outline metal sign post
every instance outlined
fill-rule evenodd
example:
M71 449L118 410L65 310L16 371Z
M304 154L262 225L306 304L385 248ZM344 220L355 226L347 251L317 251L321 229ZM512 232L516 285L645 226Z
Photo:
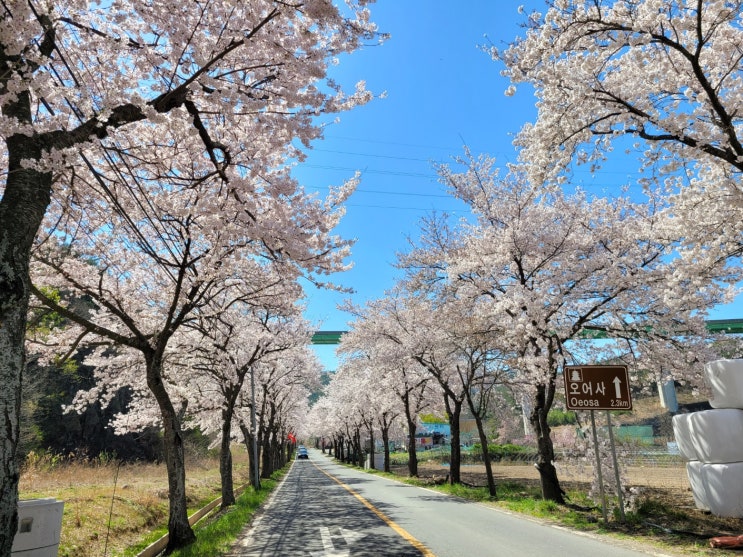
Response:
M564 373L566 406L567 410L590 410L593 439L596 454L597 470L604 521L608 522L606 503L594 413L595 410L606 410L611 452L613 460L621 520L625 521L622 492L614 439L610 415L611 410L632 410L632 402L627 366L565 366Z
M611 421L610 412L606 410L607 424L609 434L611 451L612 455L615 478L617 489L617 493L620 512L621 520L624 523L626 519L624 509L622 492L618 462L616 454L613 432L613 429Z
M592 434L594 445L597 468L598 481L604 522L608 524L607 506L603 481L602 474L602 470L600 453L598 445L598 440L595 421L595 411L591 409L590 414L592 429Z

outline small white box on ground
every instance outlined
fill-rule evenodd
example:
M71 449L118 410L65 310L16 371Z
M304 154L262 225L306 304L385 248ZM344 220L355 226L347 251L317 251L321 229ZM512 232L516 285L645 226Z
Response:
M51 498L44 499L22 500L18 502L18 513L19 517L18 530L15 535L11 551L11 557L56 557L60 540L64 502Z

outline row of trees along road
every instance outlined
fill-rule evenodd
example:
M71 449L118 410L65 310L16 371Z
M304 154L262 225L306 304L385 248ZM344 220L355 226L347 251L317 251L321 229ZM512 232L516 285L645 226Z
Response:
M443 218L426 218L420 243L397 261L405 275L386 298L354 309L358 320L343 341L342 374L375 374L374 386L390 385L389 393L404 393L412 384L428 386L429 404L445 411L452 424L451 482L459 481L459 444L456 420L468 393L483 398L494 384L525 398L539 453L537 465L545 498L563 502L547 415L554 404L558 375L565 364L624 360L630 365L634 383L674 380L700 384L700 363L714 356L702 319L711 306L729 301L734 292L729 286L740 280L742 143L739 138L743 100L740 75L743 3L715 1L554 1L547 1L546 12L526 15L525 35L505 50L489 49L514 84L506 92L514 95L519 82L533 85L538 101L538 118L518 133L519 162L502 175L491 158L465 155L455 168L440 167L440 177L473 210L471 222L453 227ZM637 163L644 196L593 199L568 187L573 165L588 164L595 170L613 156L614 148L624 148ZM330 387L331 399L318 408L317 432L341 439L362 419L351 415L359 405L346 389ZM467 401L476 420L478 401ZM399 413L408 408L401 397Z
M267 342L261 333L243 343L236 335L260 328L274 332L296 315L297 280L342 270L348 244L330 233L341 215L340 205L354 188L352 182L332 192L325 201L308 196L290 177L287 164L302 157L294 141L306 145L321 134L314 117L349 109L371 98L362 83L349 95L325 77L328 61L378 37L363 1L348 0L342 10L323 0L311 0L297 4L265 0L200 4L153 3L136 0L97 4L73 0L62 3L16 2L3 5L0 21L0 129L5 143L0 225L0 545L0 557L8 556L17 527L19 409L25 356L24 337L31 293L70 323L57 337L37 338L37 345L64 357L86 343L97 347L90 359L104 383L78 396L76 406L110 398L118 385L133 389L137 410L118 422L123 429L156 422L163 426L170 495L169 550L189 543L194 535L187 521L181 428L191 406L203 413L215 412L188 387L196 384L207 397L212 370L231 358L232 385L241 387L246 368L264 378L273 374L265 369L282 367L275 358L304 359L307 355L281 338ZM289 426L298 396L281 392L275 373L265 380L262 417L271 428L268 444ZM238 394L221 384L225 421ZM237 354L230 349L237 344L254 354ZM89 304L67 303L83 297ZM294 364L300 375L308 367ZM230 466L223 454L223 472Z
M309 0L299 5L266 0L182 5L131 0L97 5L71 0L53 5L34 2L4 4L0 24L0 129L4 142L0 234L0 557L9 555L17 519L19 413L32 251L39 264L35 293L76 325L74 343L97 338L142 394L149 391L166 431L171 495L171 548L193 539L182 511L180 428L183 368L174 347L205 323L214 299L250 309L250 297L270 286L273 274L285 280L340 269L344 243L328 235L349 188L332 194L326 203L309 201L281 168L297 155L291 141L308 142L321 133L313 124L314 115L347 109L370 98L362 86L348 97L324 81L328 59L375 37L363 0L347 1L343 14L325 0ZM681 351L675 331L683 331L685 344L702 337L701 316L706 307L723 299L718 287L737 278L723 263L740 254L742 143L740 139L742 2L715 0L548 0L545 12L526 15L524 36L504 50L490 49L514 84L531 84L538 98L538 117L516 136L521 168L499 178L487 159L466 158L464 172L441 168L442 178L473 208L474 223L450 230L434 219L427 221L423 244L399 260L406 273L397 290L396 309L406 316L386 335L376 332L377 307L361 308L372 332L368 347L352 349L382 356L402 405L438 404L454 414L466 402L468 385L512 384L533 399L531 422L538 437L544 496L561 500L545 417L555 398L555 377L564 362L595 360L584 332L599 329L638 347L640 366L662 359L658 374L693 380L688 364L704 352ZM618 148L635 152L650 201L642 206L629 200L599 201L560 192L576 163L599 167ZM42 282L96 298L86 314L66 314ZM372 420L340 413L333 431L355 434ZM394 322L397 314L380 308L379 318ZM244 286L219 299L236 281ZM396 369L390 355L394 348L400 356Z
M400 415L409 414L411 392L419 410L422 399L448 417L451 429L450 482L461 481L459 421L464 406L474 416L482 446L488 446L484 424L492 398L510 390L510 400L528 400L529 420L538 444L538 467L545 499L564 501L554 465L555 455L547 417L554 403L561 369L565 363L625 360L634 371L653 370L648 374L632 376L638 386L673 379L697 384L699 363L712 356L703 319L705 309L725 300L729 292L722 286L739 278L721 259L714 266L705 261L695 264L672 255L678 241L660 240L656 230L664 216L655 203L634 203L625 198L588 200L583 194L565 195L561 188L532 188L523 175L513 174L501 179L490 158L464 160L468 170L458 173L442 167L442 176L471 208L476 221L451 230L443 219L426 219L421 245L399 259L405 274L396 290L362 308L351 308L358 317L340 345L347 357L331 384L318 433L348 439L350 430L369 421L363 414L387 407L393 399ZM494 478L485 452L490 492L496 494ZM416 424L407 422L408 431L414 433ZM370 385L371 394L357 385ZM612 338L596 342L595 335ZM330 408L336 419L327 419Z

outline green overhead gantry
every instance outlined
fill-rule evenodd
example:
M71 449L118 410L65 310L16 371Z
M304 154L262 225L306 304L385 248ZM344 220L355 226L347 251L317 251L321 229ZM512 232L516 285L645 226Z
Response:
M721 319L717 320L706 320L707 330L714 333L739 334L743 334L743 319ZM319 331L313 334L312 340L312 344L321 345L331 345L339 343L341 336L347 331ZM590 336L596 336L597 338L602 335L589 335Z
M715 333L739 334L743 333L743 319L724 319L720 320L707 320L706 323L708 331Z
M319 331L313 334L311 343L317 345L326 345L339 344L340 338L346 331Z

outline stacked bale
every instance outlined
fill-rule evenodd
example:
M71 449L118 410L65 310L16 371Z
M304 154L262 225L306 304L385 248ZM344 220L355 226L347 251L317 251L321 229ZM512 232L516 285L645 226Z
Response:
M673 427L680 454L687 462L686 467L695 503L698 508L709 511L718 516L743 518L743 359L730 360L719 360L705 364L705 378L711 390L710 406L714 409L673 416Z

